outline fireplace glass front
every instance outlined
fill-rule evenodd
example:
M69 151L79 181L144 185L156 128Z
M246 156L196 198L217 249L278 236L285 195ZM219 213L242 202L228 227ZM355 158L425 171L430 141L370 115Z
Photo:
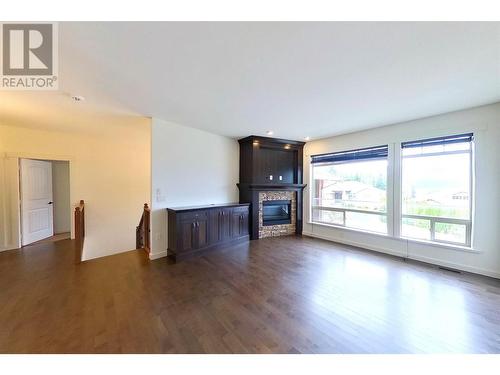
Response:
M291 223L291 200L269 200L267 201L263 201L263 225L266 226L270 225L289 224Z

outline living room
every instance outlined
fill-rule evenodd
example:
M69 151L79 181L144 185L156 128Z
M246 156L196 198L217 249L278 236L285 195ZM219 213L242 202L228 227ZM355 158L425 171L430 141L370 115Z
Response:
M18 354L236 354L289 354L397 354L431 354L442 353L499 354L500 260L499 245L500 159L496 148L500 140L500 22L146 22L67 21L1 22L3 57L0 104L0 282L8 287L0 293L0 353Z

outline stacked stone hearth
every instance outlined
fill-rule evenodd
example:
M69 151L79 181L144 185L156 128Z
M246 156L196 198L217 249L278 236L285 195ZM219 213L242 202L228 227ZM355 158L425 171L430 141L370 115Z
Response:
M296 192L292 191L265 191L263 192L259 192L259 238L275 237L280 236L295 234L296 228ZM263 202L271 200L291 200L291 224L282 224L263 226Z

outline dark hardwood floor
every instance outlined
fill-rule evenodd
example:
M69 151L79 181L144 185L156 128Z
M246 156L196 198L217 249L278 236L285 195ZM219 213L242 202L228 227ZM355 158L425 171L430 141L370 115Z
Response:
M73 242L69 240L42 244L0 254L0 352L5 353L437 353L450 352L485 353L500 352L500 281L466 274L462 275L354 248L309 238L285 237L250 242L176 264L169 264L165 258L150 262L140 250L75 264Z

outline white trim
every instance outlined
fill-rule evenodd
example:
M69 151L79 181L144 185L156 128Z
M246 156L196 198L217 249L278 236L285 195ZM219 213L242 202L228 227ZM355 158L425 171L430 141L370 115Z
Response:
M490 270L486 270L486 269L469 266L467 266L453 262L443 261L435 258L418 255L413 255L408 259L411 259L434 265L455 269L471 273L487 276L495 278L500 279L500 273Z
M149 253L149 259L152 260L153 260L165 257L168 255L167 252L167 250L165 250L158 253Z
M394 251L379 246L375 246L360 242L336 238L332 238L310 232L303 231L303 235L313 238L316 238L332 242L353 246L386 254L418 261L438 266L441 266L475 274L487 276L500 279L500 273L494 271L476 267L468 266L452 262L445 261L434 258L418 255L408 255L403 252ZM390 238L397 240L403 240L399 238ZM411 243L416 241L407 241ZM372 234L371 232L366 234ZM433 243L428 245L434 245ZM442 246L440 243L438 246Z
M386 218L387 234L390 236L394 236L394 224L395 220L394 213L394 202L393 198L394 192L394 150L395 146L393 142L388 144L388 149L386 181Z
M314 209L324 211L348 212L362 213L365 214L371 214L383 216L387 216L388 214L387 212L375 211L364 210L360 209L350 208L335 207L327 206L313 205L312 207L313 211Z
M404 258L406 257L406 253L397 251L390 250L382 247L370 245L361 242L343 239L339 239L337 238L333 239L329 237L310 232L303 231L303 235L310 237L321 239L332 242L340 243L361 248L375 251Z
M315 225L336 229L340 229L353 232L366 234L383 237L385 238L398 239L400 239L389 236L388 234L378 232L374 232L365 230L358 229L350 227L346 227L339 225L331 224L320 222L315 222L309 221L306 223L313 226Z
M477 254L483 253L482 251L469 247L445 243L441 243L429 241L410 238L404 237L396 237L381 233L340 226L339 225L329 224L317 222L312 222L310 221L306 223L314 227L315 225L322 226L328 228L338 229L352 232L375 236L386 238L391 240L395 240L408 243L419 244L441 248L452 250L456 250L466 252Z
M392 185L393 193L392 197L393 219L393 237L397 238L401 238L401 229L402 197L402 178L401 147L401 143L393 143L393 160L391 161L393 164L393 174Z
M418 244L436 247L451 250L455 250L472 253L477 254L483 253L482 251L470 247L451 244L451 243L438 242L434 242L420 239L417 239L402 237L400 238L394 238L394 239L408 242L409 243Z
M4 154L6 158L32 159L39 160L62 161L74 161L76 157L69 155L46 154L33 153L25 152L8 152Z
M15 182L17 187L14 193L16 195L10 198L16 201L16 212L17 216L16 221L16 237L13 238L13 249L21 248L22 246L21 209L20 204L21 200L20 193L21 186L20 175L20 166L19 164L21 159L27 159L51 161L67 161L69 165L70 195L70 202L73 202L74 194L74 179L75 157L70 155L45 154L41 153L17 152L7 152L3 154L6 161L8 159L13 160L17 160L17 171L15 177L16 181ZM74 217L73 212L73 204L70 204L70 238L75 239Z
M449 243L452 245L454 243L435 239L435 223L438 222L465 225L465 244L462 245L458 243L457 246L467 248L472 247L473 217L473 211L475 195L474 192L475 181L474 164L474 138L472 141L468 142L470 146L468 150L444 151L406 155L401 152L402 148L402 143L399 144L401 163L401 177L399 181L400 193L400 200L399 205L400 211L399 215L400 229L402 229L402 219L405 218L429 220L430 224L430 230L431 242L444 243ZM402 194L403 178L402 169L402 159L434 156L453 155L456 154L469 154L469 220L464 220L418 215L404 214L402 205L403 199ZM439 221L438 219L446 220L444 221Z
M15 245L11 245L9 246L1 247L0 250L0 252L12 250L18 249L18 247L13 246Z

